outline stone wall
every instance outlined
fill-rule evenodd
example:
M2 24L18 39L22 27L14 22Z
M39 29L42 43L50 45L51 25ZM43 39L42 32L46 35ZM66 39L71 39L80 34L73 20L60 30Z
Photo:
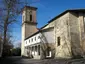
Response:
M78 20L78 13L72 12L70 12L69 17L69 21L70 29L71 39L71 43L72 55L74 56L79 55L81 51L80 48L80 37L79 28L79 24L80 24Z
M55 45L56 51L55 58L70 58L71 56L71 49L70 42L71 44L70 40L71 42L69 31L70 33L69 24L69 12L65 14L58 18L54 21L55 23L54 27L55 31L55 39L56 47ZM60 46L58 43L58 36L60 39Z
M84 46L83 46L85 42L85 38L84 25L84 16L83 18L84 13L82 12L77 12L79 13L74 12L70 12L70 21L69 19L70 23L70 27L71 39L71 47L73 55L74 56L83 56L84 54Z

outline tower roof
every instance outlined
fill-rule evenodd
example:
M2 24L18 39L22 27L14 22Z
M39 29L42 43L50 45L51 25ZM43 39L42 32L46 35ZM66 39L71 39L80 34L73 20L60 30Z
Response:
M37 10L37 8L36 7L28 6L23 7L26 8Z
M37 8L36 7L28 6L24 6L24 9L23 7L22 12L26 9L37 10Z

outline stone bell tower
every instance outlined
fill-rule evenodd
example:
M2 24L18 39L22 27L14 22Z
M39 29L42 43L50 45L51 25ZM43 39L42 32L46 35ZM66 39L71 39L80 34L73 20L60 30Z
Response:
M25 48L24 45L24 40L31 35L37 31L37 27L36 16L36 12L37 8L29 6L25 6L23 9L22 14L22 38L21 51L21 55L24 56L25 55L24 48Z

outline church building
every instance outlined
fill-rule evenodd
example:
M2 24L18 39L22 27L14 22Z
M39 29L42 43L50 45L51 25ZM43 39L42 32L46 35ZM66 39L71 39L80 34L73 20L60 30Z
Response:
M85 55L85 9L77 9L67 10L58 15L49 21L48 22L47 24L39 29L37 28L36 13L37 9L36 7L26 6L25 6L22 11L22 38L21 51L21 55L24 56L31 58L37 59L54 58L65 58L67 59L75 57L84 57Z

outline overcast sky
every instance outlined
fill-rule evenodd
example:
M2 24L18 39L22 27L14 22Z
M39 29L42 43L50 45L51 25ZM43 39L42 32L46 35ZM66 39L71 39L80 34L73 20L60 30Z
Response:
M38 23L37 27L39 28L43 26L50 20L62 12L68 9L78 9L85 8L85 0L27 0L31 2L30 5L31 6L37 7L38 8L37 11L37 15L36 13L37 17L37 21ZM21 14L18 18L18 22L15 24L14 25L13 30L13 34L15 42L16 45L16 43L21 41L21 23L22 19Z

